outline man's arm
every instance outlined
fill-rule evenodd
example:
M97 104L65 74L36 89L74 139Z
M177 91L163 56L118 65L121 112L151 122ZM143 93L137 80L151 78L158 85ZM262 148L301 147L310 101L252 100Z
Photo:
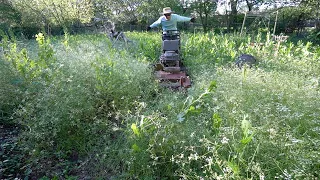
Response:
M149 26L150 27L152 28L157 27L161 24L161 20L162 18L161 16L160 18Z
M177 22L186 22L191 20L191 18L182 16L175 14L175 19L176 17Z

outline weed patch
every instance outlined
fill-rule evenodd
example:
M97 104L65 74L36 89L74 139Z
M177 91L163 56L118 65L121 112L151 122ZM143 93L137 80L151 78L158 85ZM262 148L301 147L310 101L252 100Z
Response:
M3 164L6 178L10 175L8 168L21 169L20 177L93 179L97 178L132 179L286 179L314 179L318 177L319 157L319 71L319 47L309 43L280 43L272 42L270 36L240 37L235 34L218 35L214 34L182 34L182 48L184 63L192 80L192 87L186 92L177 92L159 87L153 77L150 64L157 62L160 54L161 36L155 33L128 32L127 36L134 42L126 44L119 42L113 45L105 35L67 35L63 37L47 37L39 35L37 41L22 42L17 41L3 45L5 52L0 61L0 96L1 100L0 115L3 124L17 123L22 126L18 139L1 145L7 147L17 145L23 156L2 156L11 163ZM234 66L235 58L242 54L251 54L259 61L251 68L245 66L241 69ZM23 160L21 165L13 165L18 158Z

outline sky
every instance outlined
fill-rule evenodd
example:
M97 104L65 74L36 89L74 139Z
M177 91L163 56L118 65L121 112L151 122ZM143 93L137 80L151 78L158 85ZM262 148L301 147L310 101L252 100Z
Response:
M260 12L266 10L268 10L281 7L294 6L298 5L298 3L293 3L292 0L276 0L273 2L268 2L257 4L257 5L253 7L254 11ZM231 10L230 0L218 0L217 11L218 14L225 14L227 10L228 11L230 12ZM241 1L238 5L237 10L238 8L238 12L242 12L243 13L248 11L248 8L245 1Z

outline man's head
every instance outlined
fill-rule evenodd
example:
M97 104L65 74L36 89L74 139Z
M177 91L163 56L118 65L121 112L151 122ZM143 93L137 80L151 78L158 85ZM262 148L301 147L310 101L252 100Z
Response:
M170 20L171 19L171 15L173 12L170 7L167 7L163 8L163 15L165 16L166 20Z

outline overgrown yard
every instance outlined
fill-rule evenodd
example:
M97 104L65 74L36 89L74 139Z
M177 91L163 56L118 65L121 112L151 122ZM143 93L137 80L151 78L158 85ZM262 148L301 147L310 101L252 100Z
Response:
M195 34L182 33L182 50L185 64L192 80L192 87L186 92L160 88L153 77L150 64L157 62L160 54L161 41L160 34L129 32L125 34L134 42L127 44L117 42L113 44L105 35L68 35L48 38L38 33L37 40L2 41L3 50L0 58L0 128L6 128L6 134L1 132L0 171L0 179L20 178L43 179L181 179L319 179L320 164L320 47L309 43L299 42L295 44L288 42L277 45L269 36L241 37L239 35ZM245 67L241 69L234 67L234 59L244 53L251 54L258 59L258 63L252 68ZM8 130L13 131L14 137L8 135Z

